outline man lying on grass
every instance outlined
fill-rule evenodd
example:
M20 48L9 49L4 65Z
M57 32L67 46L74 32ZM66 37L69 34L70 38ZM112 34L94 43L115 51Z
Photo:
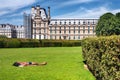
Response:
M39 66L46 65L48 63L46 62L39 63L33 62L16 62L12 64L14 65L13 66L19 67L30 66Z

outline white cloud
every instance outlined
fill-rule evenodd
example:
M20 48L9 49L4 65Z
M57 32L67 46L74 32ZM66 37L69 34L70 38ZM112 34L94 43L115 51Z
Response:
M5 14L9 12L10 11L5 10L1 10L3 11L0 11L0 16Z
M0 16L3 15L7 13L11 13L11 12L23 7L27 6L34 3L36 0L2 0L0 4Z
M0 4L0 9L5 9L3 8L12 9L16 9L26 6L35 2L35 0L3 0Z
M82 3L86 3L91 2L96 0L71 0L62 4L65 5L70 5Z
M55 7L55 8L59 8L71 5L81 4L82 3L86 3L96 1L98 0L69 0L65 2Z
M100 8L95 8L88 10L90 9L83 8L79 8L78 10L71 12L73 13L69 13L62 15L55 16L52 18L98 18L103 14L109 12L113 13L114 14L118 12L120 12L120 9L116 9L114 10L108 9L105 7L98 7Z
M23 16L24 13L30 14L31 13L31 9L27 9L18 13L14 13L10 15L9 16L9 17L22 16Z

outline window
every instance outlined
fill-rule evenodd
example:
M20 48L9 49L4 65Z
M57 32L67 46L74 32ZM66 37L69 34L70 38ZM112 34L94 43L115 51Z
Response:
M55 34L56 32L56 25L55 27Z
M74 24L75 26L75 21Z
M63 22L60 22L60 26L62 23Z
M60 34L61 32L61 26L60 28Z
M66 26L64 26L64 33L66 33Z
M79 28L78 33L80 33L80 29Z
M50 39L52 39L52 35L50 35Z
M54 23L57 24L57 22Z
M44 28L44 33L46 33L46 30Z
M93 32L94 34L95 27L94 25L93 28Z
M83 33L85 33L85 29L83 29Z
M78 39L80 39L80 36L78 36Z
M70 29L69 32L70 34Z
M55 38L56 40L56 35Z
M88 33L90 33L90 26L88 26Z
M90 22L88 22L88 25L90 25Z
M66 24L66 22L63 23Z
M50 30L50 33L52 33L52 30Z
M71 39L69 35L69 41Z
M83 25L85 25L85 22L83 22Z
M85 29L85 26L83 26L83 29Z
M80 33L80 26L78 26L78 33Z
M61 39L61 36L58 38Z
M74 35L75 33L75 25L74 27Z
M75 37L74 35L74 39L75 41Z
M71 22L69 22L69 25L71 25Z
M46 39L46 35L44 35L44 39Z

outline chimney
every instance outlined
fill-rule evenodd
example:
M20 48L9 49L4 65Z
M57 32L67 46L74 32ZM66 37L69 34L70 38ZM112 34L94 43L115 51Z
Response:
M48 7L48 17L49 21L51 17L50 14L50 7Z
M40 5L37 5L36 8L36 14L37 16L41 16L40 7Z
M34 14L35 12L35 6L32 6L31 10L31 14Z

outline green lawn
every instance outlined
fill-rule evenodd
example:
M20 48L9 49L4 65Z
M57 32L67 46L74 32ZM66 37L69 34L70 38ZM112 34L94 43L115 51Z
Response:
M84 69L83 62L82 63L83 60L81 52L81 47L52 47L50 48L22 48L4 49L0 49L0 80L95 80L94 76L88 71L89 70ZM16 61L29 61L40 62L47 61L48 64L44 66L36 66L20 67L15 67L11 65Z

